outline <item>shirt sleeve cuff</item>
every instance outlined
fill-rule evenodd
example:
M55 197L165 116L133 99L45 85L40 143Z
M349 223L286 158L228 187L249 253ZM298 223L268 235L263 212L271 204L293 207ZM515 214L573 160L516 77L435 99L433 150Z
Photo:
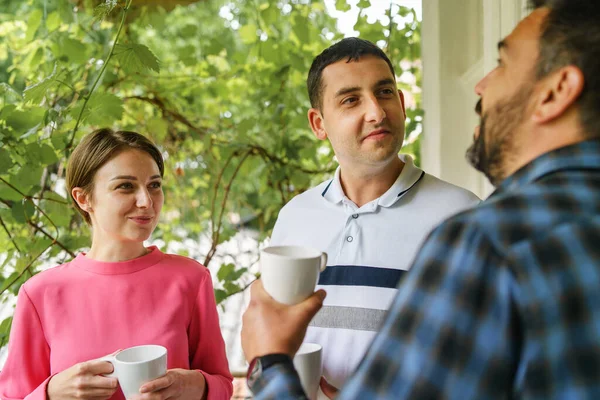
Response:
M47 398L47 387L49 382L52 377L53 376L50 376L43 382L32 392L23 399L26 400L46 400Z
M292 360L279 362L268 367L260 376L255 379L249 387L253 394L255 400L266 400L275 399L280 400L293 399L297 400L308 399L301 386L300 379L294 367Z
M207 400L229 400L233 393L233 383L225 377L220 375L212 375L200 370L198 370L205 377L207 396Z

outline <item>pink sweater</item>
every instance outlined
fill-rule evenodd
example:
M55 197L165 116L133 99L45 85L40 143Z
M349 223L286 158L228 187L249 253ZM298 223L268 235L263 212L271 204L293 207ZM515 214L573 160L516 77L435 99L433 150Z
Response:
M144 344L160 344L168 349L168 368L198 369L205 375L208 388L208 400L229 399L232 394L232 376L229 371L224 342L221 335L210 274L207 269L195 261L184 257L165 254L153 246L149 254L133 260L111 263L91 260L80 254L73 261L45 271L33 277L21 287L13 321L6 364L0 373L0 399L5 400L20 399L45 400L47 384L51 376L81 362L101 357L117 350ZM119 389L111 400L123 400L123 394Z

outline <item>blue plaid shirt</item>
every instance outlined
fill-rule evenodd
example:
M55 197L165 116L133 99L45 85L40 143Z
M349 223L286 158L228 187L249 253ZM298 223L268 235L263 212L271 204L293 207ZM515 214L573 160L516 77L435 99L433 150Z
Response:
M537 399L600 399L600 140L591 140L544 154L504 181L494 194L479 206L449 219L432 232L401 285L396 298L379 333L358 369L340 393L338 399ZM305 399L292 363L284 363L269 367L251 389L258 399Z

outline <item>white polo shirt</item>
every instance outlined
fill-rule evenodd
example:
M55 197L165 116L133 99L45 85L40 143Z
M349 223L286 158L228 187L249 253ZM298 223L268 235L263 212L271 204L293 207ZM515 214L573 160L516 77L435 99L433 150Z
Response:
M328 268L320 275L318 287L328 291L324 306L311 322L304 341L323 345L323 359L324 375L335 387L340 387L357 366L377 332L396 293L398 284L429 232L451 215L478 204L479 199L470 192L429 175L416 167L409 156L399 155L405 165L393 186L380 197L359 208L345 196L339 179L340 171L339 167L333 178L295 197L280 211L271 239L270 245L298 245L311 247L326 252L328 256Z

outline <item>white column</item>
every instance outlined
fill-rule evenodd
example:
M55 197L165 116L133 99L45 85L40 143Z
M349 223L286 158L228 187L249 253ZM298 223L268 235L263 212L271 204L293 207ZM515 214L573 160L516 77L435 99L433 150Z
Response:
M478 173L471 168L465 158L465 152L472 142L473 131L477 123L477 117L473 110L478 99L473 90L474 84L482 75L482 38L483 24L481 0L423 0L422 52L424 73L423 82L423 101L425 112L422 151L422 165L426 171L454 184L464 187L481 196L481 191Z
M525 7L527 0L423 0L422 51L424 74L423 79L424 133L421 156L423 168L428 172L450 182L468 189L484 199L493 189L485 177L470 166L465 159L465 152L472 142L473 129L479 122L474 110L478 98L474 92L474 86L484 75L495 67L497 56L497 42L507 35L526 13Z
M422 6L422 36L423 88L423 106L425 113L423 134L421 145L421 160L422 166L428 173L441 177L442 164L441 145L442 119L442 93L441 62L440 23L440 4L442 0L424 0Z

